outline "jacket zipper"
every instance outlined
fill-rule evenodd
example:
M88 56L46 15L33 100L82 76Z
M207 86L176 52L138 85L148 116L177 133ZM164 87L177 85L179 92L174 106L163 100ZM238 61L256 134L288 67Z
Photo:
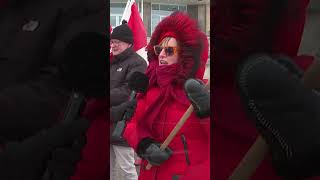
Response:
M184 152L186 157L186 161L188 166L191 164L190 161L188 153L188 150L185 136L184 136L182 133L181 138L184 148Z

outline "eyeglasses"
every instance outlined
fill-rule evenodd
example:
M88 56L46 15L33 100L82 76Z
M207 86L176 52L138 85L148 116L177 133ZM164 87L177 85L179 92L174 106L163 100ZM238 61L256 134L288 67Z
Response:
M110 45L113 44L116 46L120 44L121 42L122 41L115 40L111 40L110 43Z
M156 55L159 55L163 49L164 49L167 56L171 56L178 53L179 52L178 47L172 47L168 46L164 47L159 45L155 45L157 46L154 46L154 51Z

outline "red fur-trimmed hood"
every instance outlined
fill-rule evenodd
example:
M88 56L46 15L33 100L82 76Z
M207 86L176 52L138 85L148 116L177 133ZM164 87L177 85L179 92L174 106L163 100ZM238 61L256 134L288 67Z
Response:
M148 60L150 64L149 68L149 72L155 70L154 66L158 66L158 57L154 54L153 46L158 44L165 34L174 34L180 46L180 50L178 63L179 65L175 80L182 82L191 77L195 77L201 79L203 78L206 63L208 59L208 51L209 46L207 37L199 28L196 21L192 19L185 13L177 11L172 14L161 21L156 27L151 37L151 39L146 49L148 54Z

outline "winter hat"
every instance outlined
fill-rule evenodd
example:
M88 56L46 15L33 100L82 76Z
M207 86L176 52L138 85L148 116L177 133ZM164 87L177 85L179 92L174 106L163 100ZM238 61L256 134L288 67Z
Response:
M123 20L121 25L114 28L111 34L111 39L115 39L131 44L133 44L133 33L127 24L128 23L124 20Z

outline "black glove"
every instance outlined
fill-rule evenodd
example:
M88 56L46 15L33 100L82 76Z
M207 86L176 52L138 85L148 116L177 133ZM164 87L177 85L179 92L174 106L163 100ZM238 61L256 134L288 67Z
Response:
M138 145L137 152L138 156L146 160L151 164L156 166L160 166L160 164L169 159L169 158L172 154L172 150L171 149L167 147L166 149L162 151L160 150L160 146L161 144L156 142L149 138L145 138L141 140Z
M210 96L209 92L205 89L205 85L202 82L202 81L194 79L189 79L185 82L184 87L185 91L188 98L191 102L194 108L194 110L199 118L206 118L210 116Z
M239 69L238 78L238 84L241 97L259 132L269 146L271 153L274 167L279 175L289 179L297 179L320 175L320 169L316 165L320 160L320 138L320 131L320 95L309 89L303 86L300 76L299 69L294 69L294 65L288 65L288 61L284 63L267 55L262 54L249 57Z
M81 159L81 154L82 150L86 143L86 136L81 136L77 140L76 139L72 145L58 148L52 152L51 157L51 158L48 162L47 171L43 180L69 180L70 177L74 174L77 162Z
M116 136L113 135L114 131L119 132L119 134L120 134L121 129L123 131L125 127L126 123L126 121L131 119L135 111L137 104L137 100L135 99L133 99L116 106L111 107L111 115L110 119L114 122L114 126L112 130L110 132L110 143L114 145L119 145L128 146L128 145L125 139L120 135L114 135Z
M8 143L5 148L1 153L0 166L0 179L13 180L36 180L40 179L43 175L45 171L46 167L46 162L50 157L51 152L58 147L66 145L71 143L78 137L85 132L89 126L89 122L85 119L80 119L67 123L61 123L47 130L41 132L27 139L20 143Z
M137 105L137 101L138 100L134 99L125 102L117 106L115 106L111 107L110 112L111 117L110 119L114 122L120 121L123 117L126 121L127 120L131 119L135 111Z

